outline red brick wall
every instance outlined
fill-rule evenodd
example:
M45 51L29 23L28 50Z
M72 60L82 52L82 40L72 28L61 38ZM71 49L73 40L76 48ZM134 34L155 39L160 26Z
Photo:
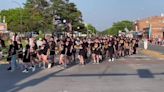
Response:
M145 19L139 20L137 21L136 25L138 29L138 31L140 31L145 32L148 27L149 29L149 25L153 26L152 27L152 38L156 38L161 37L159 38L164 38L163 36L164 28L164 17L158 16L153 16L155 17L150 17Z

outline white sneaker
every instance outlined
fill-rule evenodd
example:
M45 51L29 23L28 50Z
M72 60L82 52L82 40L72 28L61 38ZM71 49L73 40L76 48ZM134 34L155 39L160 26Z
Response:
M32 69L32 73L33 72L36 70L34 66Z
M26 69L21 72L25 73L28 73L28 70Z
M51 68L51 64L49 63L48 65L48 69L50 69Z
M114 58L112 58L112 61L114 61Z
M110 59L107 61L111 62L113 60Z
M29 67L29 69L32 69L34 67Z

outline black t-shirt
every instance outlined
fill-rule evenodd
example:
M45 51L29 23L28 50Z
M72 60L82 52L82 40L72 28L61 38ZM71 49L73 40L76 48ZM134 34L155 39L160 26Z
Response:
M45 47L42 49L42 54L47 55L47 52L49 48L49 44L47 43L42 45Z
M111 46L108 47L109 52L113 53L114 52L114 48L112 44Z
M34 43L34 45L33 49L36 50L38 49L38 47L36 43Z
M88 43L86 42L85 42L82 44L84 48L87 48L88 47Z
M61 54L67 54L65 53L67 46L64 44L62 48L63 48L61 52Z
M6 47L5 44L4 40L0 39L1 43L1 45L4 49Z
M23 54L23 45L22 44L18 44L18 54Z
M30 51L29 53L30 45L28 43L26 46L26 49L24 53L23 62L30 62Z
M15 55L16 54L16 50L15 46L11 44L9 47L9 52L8 50L9 55Z
M50 55L55 55L55 45L56 47L55 42L52 42L50 45Z

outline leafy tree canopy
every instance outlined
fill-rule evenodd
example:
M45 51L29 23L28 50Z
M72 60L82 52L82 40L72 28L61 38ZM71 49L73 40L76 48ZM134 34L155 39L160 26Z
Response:
M111 28L106 29L105 31L101 32L101 34L106 35L118 35L119 31L125 32L125 28L127 28L130 32L133 28L133 22L126 20L124 20L113 24Z

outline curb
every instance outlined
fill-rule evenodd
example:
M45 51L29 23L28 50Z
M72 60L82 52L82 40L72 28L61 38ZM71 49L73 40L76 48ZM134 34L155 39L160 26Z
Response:
M164 55L159 52L154 51L150 50L147 50L141 49L140 52L145 55L151 56L152 57L164 59Z

